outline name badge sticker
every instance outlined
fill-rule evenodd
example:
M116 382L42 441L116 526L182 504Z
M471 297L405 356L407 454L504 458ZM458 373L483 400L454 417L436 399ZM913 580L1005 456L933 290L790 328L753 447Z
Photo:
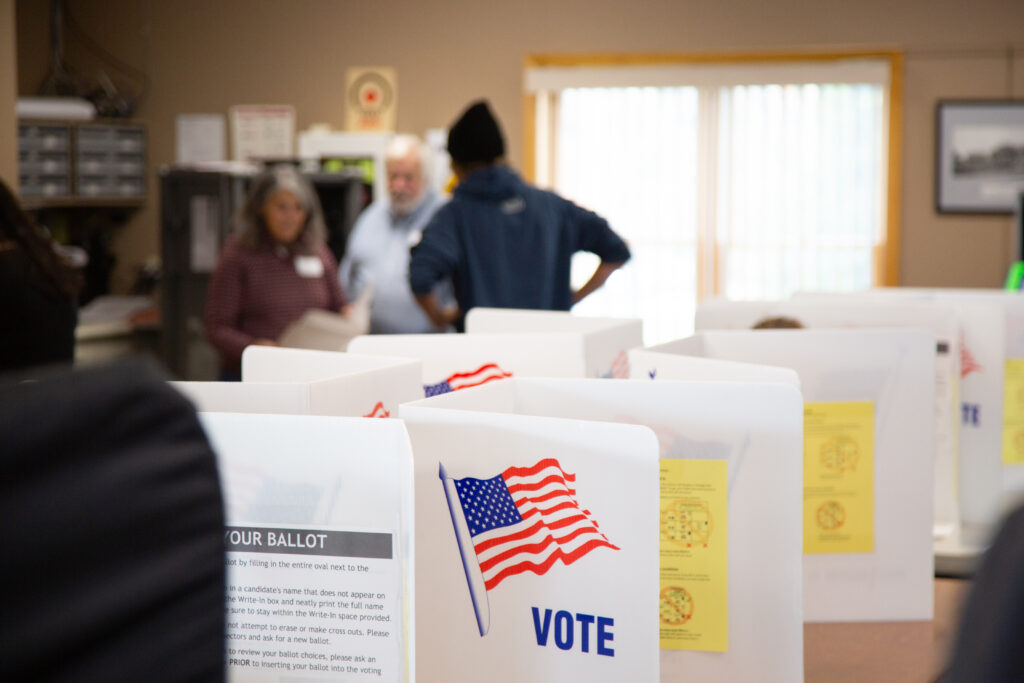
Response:
M300 255L295 257L294 262L294 266L297 274L302 277L309 278L318 278L323 276L324 272L323 262L317 256L306 256Z

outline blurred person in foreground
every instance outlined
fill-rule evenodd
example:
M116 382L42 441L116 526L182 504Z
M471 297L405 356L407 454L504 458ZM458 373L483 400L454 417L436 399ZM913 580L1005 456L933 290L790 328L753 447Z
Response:
M353 298L358 297L369 284L373 294L370 313L370 332L375 334L398 333L422 333L438 331L416 302L410 289L408 276L410 248L419 241L426 223L444 202L429 186L426 170L427 153L419 139L411 135L398 135L391 140L384 155L388 197L375 201L359 216L350 235L340 271L341 281ZM452 305L450 282L439 285L438 296L443 305Z
M0 373L42 365L73 362L77 319L77 296L81 283L78 273L60 256L51 240L22 208L11 190L0 180Z
M411 288L422 308L437 328L452 324L462 330L465 313L475 306L528 309L567 310L602 285L612 273L631 257L628 247L602 217L554 194L528 185L504 162L505 142L499 126L484 100L471 104L450 129L447 146L458 183L451 200L439 209L426 228L420 243L413 249L409 274ZM573 292L570 281L571 258L578 251L589 251L602 259L585 286ZM452 278L458 307L445 307L432 290L438 281L448 276Z
M293 167L279 167L268 170L255 179L240 213L240 231L226 241L210 281L205 309L205 326L207 338L220 355L222 366L221 380L240 380L242 351L250 344L276 346L278 338L288 325L298 320L309 309L321 309L348 314L348 300L337 278L337 264L325 241L325 228L318 200L311 186Z

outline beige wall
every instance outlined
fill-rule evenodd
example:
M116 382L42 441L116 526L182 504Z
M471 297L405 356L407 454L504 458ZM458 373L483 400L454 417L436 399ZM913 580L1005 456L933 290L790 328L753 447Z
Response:
M152 169L173 159L175 115L181 112L223 112L236 103L291 103L297 107L299 129L319 121L342 127L342 96L346 66L387 64L397 69L399 81L398 123L401 129L416 132L446 125L464 104L477 96L489 97L504 121L514 165L522 162L522 66L526 54L550 53L798 51L891 48L906 50L901 272L902 285L999 286L1009 261L1011 219L1005 217L939 216L933 211L934 102L942 97L1024 97L1024 44L1017 43L1012 75L1007 51L1024 25L1024 3L1019 0L902 0L816 0L774 0L720 0L714 2L651 0L526 0L516 3L486 3L475 0L424 2L417 0L296 0L78 0L70 4L79 24L118 57L148 71L151 85L138 115L150 124ZM19 1L19 88L26 93L36 87L46 72L46 2ZM152 198L114 242L127 268L158 252L158 203L154 173L150 186ZM87 65L96 63L72 42L68 47L68 59ZM126 270L114 285L124 287Z
M15 0L0 0L0 178L16 192L18 185L17 162L17 130L15 112L15 102L18 76L15 45Z

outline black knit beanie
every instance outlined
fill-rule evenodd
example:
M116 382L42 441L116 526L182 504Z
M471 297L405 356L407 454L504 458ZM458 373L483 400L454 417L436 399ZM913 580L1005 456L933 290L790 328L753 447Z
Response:
M505 152L504 139L498 123L492 114L485 100L479 100L468 107L452 126L449 132L447 149L453 161L460 163L482 162L489 163L503 156Z

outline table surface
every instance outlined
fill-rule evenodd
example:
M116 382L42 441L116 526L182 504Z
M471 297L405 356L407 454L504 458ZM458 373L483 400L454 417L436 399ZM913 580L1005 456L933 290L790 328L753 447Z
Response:
M944 667L955 635L961 608L970 586L969 581L957 579L935 579L935 619L930 622L887 622L804 624L805 683L824 682L836 683L869 681L873 683L896 682L934 681Z

